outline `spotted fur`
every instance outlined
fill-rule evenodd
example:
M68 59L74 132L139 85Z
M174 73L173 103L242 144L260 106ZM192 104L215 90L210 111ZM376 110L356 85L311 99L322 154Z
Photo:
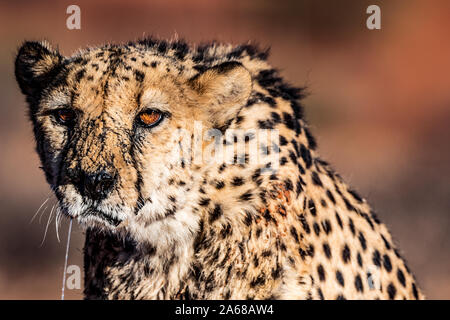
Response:
M91 299L418 299L423 297L413 276L398 251L387 228L378 219L365 200L349 187L317 153L315 141L303 117L300 102L304 90L289 86L266 61L267 52L250 45L234 46L214 43L195 47L182 42L146 39L121 45L110 44L81 51L70 57L64 57L45 42L27 42L20 48L16 61L16 78L28 102L39 154L47 180L56 194L62 213L75 218L86 227L85 262L85 297ZM193 135L195 120L201 120L206 129L217 128L222 132L232 129L277 129L280 135L278 144L260 146L268 153L279 153L279 168L270 175L262 171L274 165L265 157L261 163L205 164L195 165L176 160L172 152L179 144L170 134L181 127ZM87 177L100 171L114 178L115 183L109 196L102 200L88 199L78 187L80 171ZM167 116L156 128L146 129L136 125L136 115L147 107L158 108ZM52 111L62 106L76 111L76 123L70 128L57 124ZM222 139L224 148L234 148L234 141Z

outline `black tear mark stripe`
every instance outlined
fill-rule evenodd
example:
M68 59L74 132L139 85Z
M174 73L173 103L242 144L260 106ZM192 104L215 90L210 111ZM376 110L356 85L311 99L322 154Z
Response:
M62 179L62 174L64 170L64 166L66 163L66 158L72 144L76 144L76 139L74 139L75 133L74 135L74 131L70 130L67 133L67 140L57 159L58 166L58 170L56 180L56 186L60 186Z
M135 183L135 187L137 194L137 199L136 204L134 210L134 214L137 215L142 207L143 207L145 203L145 199L143 198L142 191L143 180L141 171L139 169L139 165L135 157L136 149L139 148L138 144L132 143L131 142L130 154L132 165L136 173L137 177ZM130 135L130 141L134 141L135 130L133 130L129 133Z

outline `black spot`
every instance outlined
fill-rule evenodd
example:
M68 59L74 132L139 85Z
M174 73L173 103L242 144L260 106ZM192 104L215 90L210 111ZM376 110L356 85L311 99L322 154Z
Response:
M398 269L397 273L397 277L402 286L405 287L406 285L405 277L403 271L399 269Z
M367 247L366 240L362 232L359 232L359 234L358 238L360 242L361 246L363 250L364 251L365 251Z
M167 49L167 42L165 41L161 41L158 46L157 49L159 52L163 54L166 53Z
M331 258L332 254L331 255L331 250L328 244L329 243L324 243L323 246L323 250L325 254L325 256L329 259Z
M281 78L277 76L276 71L275 69L266 69L261 71L260 71L258 75L257 74L256 79L261 86L267 88L267 87L271 87L277 83L281 81Z
M172 207L174 208L170 208L166 209L165 214L166 217L169 217L174 215L177 209L176 207Z
M309 224L308 224L306 219L303 214L300 214L298 217L301 223L303 228L307 234L310 234L311 231L310 228Z
M289 150L289 157L293 164L297 164L297 158L295 154L292 150Z
M363 264L362 259L362 258L359 252L358 251L357 257L357 261L359 266L362 267Z
M253 288L260 285L263 285L265 282L266 281L265 276L266 275L262 274L260 275L256 278L254 279L250 282L250 286Z
M143 72L136 70L134 70L134 75L137 82L142 82L144 79L145 78L145 74Z
M245 201L247 201L251 200L251 199L253 195L251 191L252 190L249 190L240 196L240 200Z
M349 248L347 244L344 247L344 248L342 252L342 258L344 262L344 263L348 263L350 260L351 253Z
M286 126L290 129L293 130L297 130L297 123L295 119L296 118L293 118L291 114L284 112L283 113L283 121Z
M257 169L256 169L252 176L252 181L254 181L254 182L258 180L261 175L261 169L259 168Z
M266 221L270 222L271 221L275 221L275 220L270 213L270 212L267 208L265 211L264 209L263 216L264 217Z
M416 299L420 298L419 297L418 295L418 291L416 286L413 282L412 287L412 291L415 298Z
M384 236L382 234L382 238L384 242L386 249L389 250L391 249L391 246Z
M290 230L291 234L297 243L299 242L299 239L297 231L293 225Z
M259 128L262 129L273 129L273 122L270 120L259 120L258 123Z
M288 143L287 139L282 135L279 136L280 145L283 146L287 145Z
M318 295L320 300L324 300L324 297L321 289L319 287L317 290Z
M156 68L158 64L158 62L156 61L152 61L150 65L151 65L152 68Z
M371 211L370 214L372 218L375 222L375 223L380 224L381 222L378 218L375 212Z
M362 292L364 291L363 286L362 280L359 274L355 277L355 287L358 292Z
M221 233L222 238L224 239L230 235L231 233L232 235L232 228L230 223L227 223L222 229L220 235Z
M342 295L338 295L336 298L336 300L346 300L346 298Z
M293 186L292 181L288 178L286 178L285 182L284 180L285 187L287 190L292 191L293 191Z
M350 189L350 190L347 191L352 195L354 199L358 201L360 203L364 202L363 201L362 197L360 197L356 191Z
M349 226L351 231L354 236L355 234L355 227L352 219L350 217L349 219Z
M308 208L310 212L313 215L311 216L316 216L316 207L314 202L311 198L308 202Z
M307 139L309 148L313 150L315 150L317 146L316 140L315 139L310 132L308 128L305 128L305 132Z
M338 225L339 225L342 230L343 228L343 226L342 221L338 213L336 211L335 213L336 219L338 223Z
M307 250L307 254L312 258L313 258L315 253L315 249L313 245L311 244L310 244Z
M302 180L300 176L296 183L296 191L297 197L298 197L300 193L301 193L303 189L302 184Z
M384 254L386 255L383 255L383 265L385 269L389 272L393 271L392 270L392 266L391 261L388 255Z
M300 151L297 141L294 139L292 139L291 142L294 147L295 151L296 151L297 157L300 157Z
M318 172L313 171L312 174L312 180L314 185L322 187L323 185L321 180L317 173Z
M210 199L208 198L201 198L199 204L199 205L204 206L208 206L210 202Z
M271 274L273 279L277 279L281 276L282 268L280 264L277 264L277 266L274 270L273 268Z
M209 220L211 224L213 222L223 215L223 212L221 207L220 204L216 204L214 208L210 213L210 218Z
M244 179L241 177L234 177L231 182L232 185L235 186L240 186L244 184Z
M361 213L362 217L363 216L370 226L372 230L374 230L374 226L368 214L364 213Z
M188 53L189 49L188 44L183 41L178 41L172 44L172 49L176 50L175 51L175 54L174 54L177 59L183 60L187 53Z
M326 219L322 222L322 226L325 233L328 234L332 231L332 229L330 221L327 219Z
M336 273L336 279L338 283L342 286L344 286L345 285L343 276L341 272L342 271L337 270Z
M281 118L279 114L275 112L272 112L271 114L272 122L276 124L280 123L281 122Z
M346 197L342 196L342 198L345 204L347 209L350 211L356 211L356 210L352 204L350 203Z
M78 71L75 76L75 80L76 82L80 82L81 80L84 76L86 72L86 70L84 69L82 69Z
M315 221L313 225L314 232L315 232L318 237L320 233L321 232L320 227Z
M272 251L268 250L264 250L261 255L263 256L261 257L268 257L272 255Z
M307 169L308 168L312 165L312 160L310 151L302 144L301 143L300 150L301 156L306 165Z
M220 190L220 189L224 188L225 184L223 181L217 181L216 186L215 184L216 189Z
M325 274L323 266L320 263L318 267L317 266L317 270L319 277L320 281L325 281Z
M328 190L326 192L327 196L333 204L336 204L336 202L335 198L331 192L332 191Z
M388 294L389 295L389 299L393 300L395 298L396 294L396 290L395 286L391 283L390 283L387 288Z
M381 265L381 259L380 254L378 250L375 250L373 254L372 260L375 266L376 265L378 267L382 266Z
M307 257L307 252L301 248L299 248L299 251L298 249L300 255L303 261L304 260L305 260L306 255Z
M253 220L253 216L251 212L247 211L245 211L245 216L244 223L248 226L250 226L252 224Z

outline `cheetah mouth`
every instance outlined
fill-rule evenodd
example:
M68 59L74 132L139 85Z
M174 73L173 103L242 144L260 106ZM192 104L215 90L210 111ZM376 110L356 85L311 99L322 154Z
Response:
M82 222L85 222L86 224L90 224L93 222L98 222L106 224L110 226L115 227L119 226L123 221L123 219L120 219L95 208L90 208L84 212L78 217L82 219L80 220L86 220Z

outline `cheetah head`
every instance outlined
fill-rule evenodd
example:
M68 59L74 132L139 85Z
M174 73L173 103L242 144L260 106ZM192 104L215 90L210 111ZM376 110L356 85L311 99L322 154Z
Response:
M194 228L196 219L185 212L178 213L189 201L189 191L203 166L186 165L186 160L180 152L180 135L173 133L181 131L189 136L194 136L195 121L201 121L204 128L224 128L248 100L252 85L250 73L239 62L227 62L209 67L199 72L169 55L143 45L109 45L80 52L71 57L64 57L45 42L27 42L19 49L15 66L16 78L29 106L29 115L33 125L37 148L46 178L57 198L62 212L88 227L115 230L126 224L138 237L144 228L153 225L160 226L152 235L156 239L166 232L178 233L173 228ZM166 53L178 48L165 48Z

